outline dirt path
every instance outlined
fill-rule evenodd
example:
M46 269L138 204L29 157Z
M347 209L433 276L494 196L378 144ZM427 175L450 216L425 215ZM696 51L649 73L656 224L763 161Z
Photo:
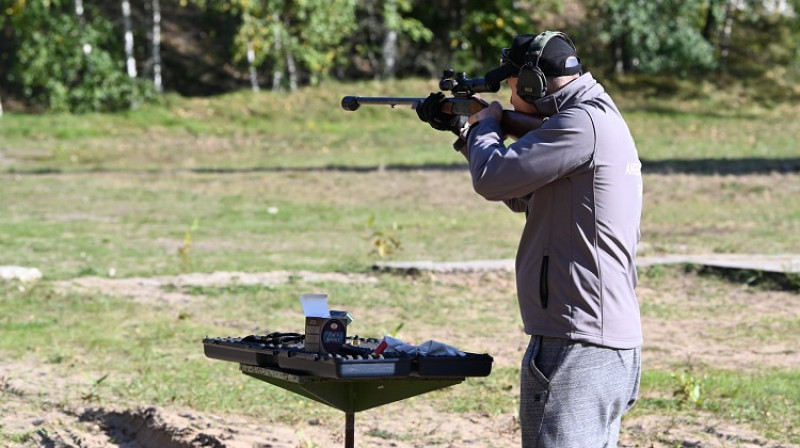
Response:
M344 417L331 419L311 418L294 426L256 420L245 415L217 415L176 407L144 407L120 405L88 406L78 405L90 382L78 374L71 376L55 371L53 365L16 360L0 362L0 434L14 435L7 444L8 448L31 447L135 447L183 448L188 447L271 448L343 447ZM646 312L643 319L647 343L644 356L646 368L663 368L690 363L703 363L717 367L748 370L768 366L785 367L796 366L799 341L796 336L768 344L740 329L762 325L774 318L797 319L800 313L795 297L779 292L760 291L756 300L748 289L727 287L709 301L691 300L691 282L672 284L668 292L646 280L639 291L644 310L673 307L680 302L682 315L669 317ZM454 447L515 447L519 445L519 424L514 414L489 415L472 413L446 415L426 404L426 400L413 398L359 413L356 417L356 446L381 448ZM680 417L648 415L625 419L620 447L800 448L766 439L746 427L699 413ZM57 283L57 289L125 296L133 300L175 303L190 299L181 293L181 288L163 288L167 285L275 284L299 277L309 281L374 282L375 277L365 274L324 274L301 272L275 272L254 274L232 273L125 279L85 277ZM437 274L437 281L465 284L472 288L512 288L512 277L501 273L492 278L493 285L486 285L486 275L464 274ZM492 354L498 362L515 363L525 342L522 335L509 350ZM726 309L725 314L714 314L713 309ZM727 337L734 331L738 337Z
M329 421L312 418L295 426L263 422L245 416L207 414L184 408L134 407L93 407L64 405L62 401L45 392L52 376L44 371L29 372L22 380L18 374L24 365L4 364L0 370L0 400L0 429L10 434L22 434L17 443L3 445L8 447L161 448L225 447L230 448L268 448L343 447L344 418ZM410 399L401 404L392 404L359 413L356 417L356 446L381 448L458 447L515 447L519 445L519 425L514 415L461 414L444 416L420 400ZM619 447L665 448L669 447L746 448L791 448L795 446L771 441L744 427L726 422L702 414L679 418L651 415L625 420Z

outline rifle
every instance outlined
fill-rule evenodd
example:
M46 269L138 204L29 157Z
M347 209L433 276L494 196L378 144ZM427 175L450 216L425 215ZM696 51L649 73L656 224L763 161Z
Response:
M483 101L474 96L479 93L488 92L494 93L500 90L500 85L487 82L484 78L468 78L464 72L456 74L453 68L444 70L439 83L440 90L452 92L453 96L445 100L442 107L442 111L449 114L469 116L487 107ZM378 97L346 96L341 99L342 109L349 111L357 111L361 105L388 105L394 108L400 105L407 105L414 109L427 98L423 97ZM509 110L504 110L501 122L501 126L506 135L516 140L529 131L541 126L543 120L536 116Z

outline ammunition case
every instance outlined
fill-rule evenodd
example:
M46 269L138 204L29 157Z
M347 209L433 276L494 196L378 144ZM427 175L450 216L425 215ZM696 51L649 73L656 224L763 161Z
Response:
M315 317L306 317L305 330L305 351L326 354L333 354L337 353L346 340L347 319L336 317L327 318Z

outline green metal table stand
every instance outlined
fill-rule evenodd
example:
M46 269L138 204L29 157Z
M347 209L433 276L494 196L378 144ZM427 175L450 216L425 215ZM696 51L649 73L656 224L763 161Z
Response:
M354 378L335 379L300 373L289 373L276 368L240 364L240 371L246 375L274 385L345 412L345 448L354 448L355 428L355 413L461 383L465 377L443 378L438 377L432 378L410 376L360 379Z

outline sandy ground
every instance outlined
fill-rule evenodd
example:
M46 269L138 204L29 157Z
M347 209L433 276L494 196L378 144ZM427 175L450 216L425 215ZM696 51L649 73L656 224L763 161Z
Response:
M68 398L86 390L87 378L65 377L50 365L4 360L0 365L0 433L19 435L7 447L123 447L127 448L150 447L177 448L196 447L262 448L344 447L344 418L329 420L312 418L294 427L256 420L245 416L207 414L190 409L167 407L118 408L110 406L63 405L82 401ZM745 371L765 366L797 367L799 340L789 338L768 346L756 343L738 330L773 317L800 317L796 294L764 291L753 301L753 293L743 288L732 290L716 299L715 305L730 311L709 320L707 311L702 317L692 318L692 307L708 306L700 302L686 304L687 318L679 320L644 318L646 342L644 368L694 364L705 364ZM454 414L444 415L417 398L375 408L356 414L356 446L384 448L449 447L519 447L519 425L515 415ZM649 415L624 419L620 447L704 447L715 448L740 447L799 448L770 440L746 427L700 413L692 413L681 417ZM178 302L189 299L177 288L166 289L163 285L247 283L272 284L300 276L306 280L347 281L373 281L369 275L272 272L257 274L231 273L124 279L85 277L60 283L57 287L65 289L92 290L129 297L133 300ZM644 286L639 291L640 301L653 306L668 306L687 299L680 286L667 293ZM440 279L485 287L485 277L468 274L440 275ZM525 342L521 336L516 349L492 354L497 362L505 356L511 362L520 356L519 349ZM498 275L496 280L511 288L509 275ZM726 337L734 332L744 337Z

